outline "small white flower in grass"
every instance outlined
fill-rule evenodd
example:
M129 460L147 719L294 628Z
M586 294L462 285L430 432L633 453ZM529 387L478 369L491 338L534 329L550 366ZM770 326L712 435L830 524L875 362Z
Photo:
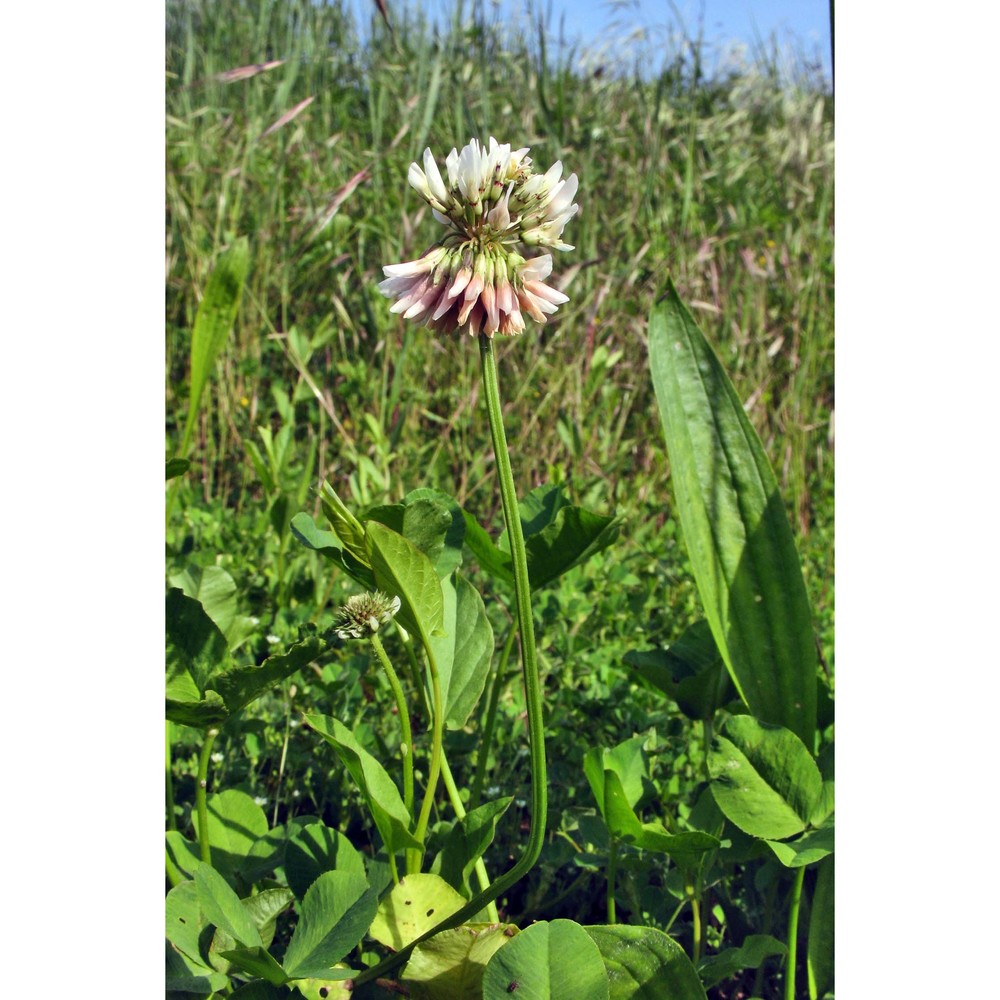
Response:
M280 637L274 634L269 634L266 636L266 640L270 645L274 645L280 642Z
M488 146L473 138L460 152L453 148L446 159L444 176L429 149L424 151L423 166L411 164L407 180L430 205L437 220L448 228L444 236L417 260L384 266L385 279L379 286L384 295L395 300L390 311L446 334L462 329L472 335L517 335L524 331L526 317L543 324L569 297L544 282L552 273L552 257L548 254L526 258L517 247L574 249L561 239L564 226L579 210L573 202L579 185L575 173L563 180L561 161L541 175L534 174L527 147L515 150L491 137Z
M211 755L211 761L215 764L220 764L224 759L224 755L220 752L213 752Z
M267 797L261 796L254 796L254 803L260 807L263 807L267 805L268 801Z
M400 600L398 596L389 597L379 591L352 596L338 612L340 623L335 632L341 639L356 638L363 638L373 635L381 625L389 622L400 609Z

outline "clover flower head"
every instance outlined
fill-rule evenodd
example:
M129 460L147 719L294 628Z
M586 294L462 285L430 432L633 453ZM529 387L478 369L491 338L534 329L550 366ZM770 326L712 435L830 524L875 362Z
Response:
M398 596L389 597L379 591L352 596L338 612L340 623L335 632L340 639L368 637L376 633L381 625L389 622L400 609L400 600Z
M579 209L573 201L579 186L575 173L562 180L562 165L559 161L543 174L535 174L528 147L515 150L491 137L486 145L473 138L460 152L453 148L446 158L444 175L429 148L423 153L423 166L413 162L408 172L408 181L430 206L436 220L447 228L443 237L416 260L385 266L380 291L395 300L390 310L445 334L461 329L473 335L518 335L525 329L525 315L542 324L569 297L545 283L552 271L551 254L524 257L517 248L549 248L565 251L574 248L562 240L563 228Z

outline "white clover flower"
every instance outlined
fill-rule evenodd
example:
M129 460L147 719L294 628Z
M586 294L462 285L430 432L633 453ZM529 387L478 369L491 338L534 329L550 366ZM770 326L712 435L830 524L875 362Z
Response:
M352 596L338 612L341 622L340 626L336 628L336 634L342 639L367 637L377 632L381 624L388 623L400 609L400 600L398 596L389 597L379 591Z
M218 764L222 763L224 759L224 755L220 752L213 752L210 759L214 764Z
M277 644L281 641L279 636L272 634L268 634L266 637L266 641L271 645Z
M527 147L515 150L491 137L487 147L474 138L460 151L453 148L446 158L444 178L429 148L423 154L423 166L412 163L407 179L431 207L435 218L448 228L446 234L417 260L385 266L380 291L395 301L390 310L445 334L461 329L473 335L518 335L525 329L524 315L541 324L569 297L545 283L553 269L551 254L527 258L517 251L517 245L570 251L573 247L561 239L564 227L579 209L573 201L579 185L575 173L562 180L562 162L557 162L543 175L534 174Z
M265 807L268 803L268 799L264 796L255 796L253 801L260 807Z

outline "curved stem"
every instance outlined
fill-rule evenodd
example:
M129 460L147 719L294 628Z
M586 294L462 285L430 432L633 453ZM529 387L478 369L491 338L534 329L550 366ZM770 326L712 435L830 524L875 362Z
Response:
M785 991L785 1000L795 1000L798 924L800 907L805 871L805 866L800 866L796 873L792 891L788 925L788 938L787 943L788 951L786 968Z
M448 764L446 755L442 752L441 765L441 775L454 811L459 821L465 820L467 813L461 800L460 793L452 775ZM479 856L475 863L474 868L481 890L485 891L489 889L490 883L483 859ZM499 917L495 902L491 900L486 906L487 918L490 922L499 923Z
M470 796L470 809L480 805L485 775L497 712L499 695L506 677L506 668L516 635L516 629L510 627L492 683L489 700L479 744L476 770Z
M369 639L373 649L385 672L394 696L401 729L401 745L400 749L403 771L403 799L408 815L413 817L414 791L413 762L413 742L409 708L399 679L377 634L373 632ZM407 873L419 872L420 858L420 850L413 848L406 851L406 867Z
M219 733L219 729L214 727L207 730L204 743L200 753L196 787L196 803L198 819L198 839L202 861L211 864L211 853L208 834L207 792L207 777L211 751L214 742Z
M381 977L404 963L417 945L443 930L457 927L504 893L533 867L541 852L547 817L547 784L541 690L537 666L525 546L502 418L496 362L491 337L480 335L480 348L484 389L496 461L498 480L512 560L528 723L531 772L532 778L530 828L524 852L515 864L458 911L379 964L361 973L354 981L356 985Z

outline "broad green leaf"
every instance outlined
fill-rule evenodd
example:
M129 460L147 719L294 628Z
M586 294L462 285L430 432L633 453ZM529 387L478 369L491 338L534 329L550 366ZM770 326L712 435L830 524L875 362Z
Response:
M564 506L559 509L553 522L536 534L526 537L525 544L530 585L533 591L543 588L573 568L609 546L617 539L622 521L621 517L598 515L576 506Z
M443 598L441 584L433 565L426 555L411 542L396 532L374 521L368 521L366 527L366 544L377 587L387 594L399 596L401 604L397 617L406 630L420 636L426 646L432 635L441 631L443 624Z
M480 568L485 575L495 580L500 580L511 586L513 585L513 575L510 555L497 547L473 514L463 510L465 525L465 542L475 557Z
M233 325L243 287L249 268L249 250L247 237L240 237L230 248L220 255L209 278L196 314L191 336L191 365L189 407L181 444L177 451L180 457L185 457L195 427L203 390Z
M209 679L214 673L227 668L230 664L228 644L222 632L207 614L199 601L188 597L178 588L169 588L166 600L166 657L168 682L183 672L189 673L200 692L204 692Z
M611 1000L706 1000L706 995L694 967L681 947L660 930L650 927L615 925L611 926L588 926L584 929L598 947L606 969Z
M722 812L739 828L752 836L770 840L785 839L803 831L822 792L822 780L815 762L800 739L789 730L759 722L751 716L735 716L727 720L708 757L713 794Z
M169 942L165 942L166 952L166 988L168 997L184 994L196 994L206 998L215 991L224 989L229 983L228 977L173 947Z
M689 869L696 867L704 854L719 847L721 842L717 837L699 830L682 831L678 833L670 833L660 822L642 823L641 833L635 840L635 845L645 850L667 854L680 868Z
M318 821L316 817L307 815L299 815L289 819L287 823L272 828L254 842L247 854L242 874L248 882L257 882L271 873L278 873L279 880L288 881L283 877L287 843L309 825Z
M625 654L624 661L673 700L687 717L696 720L711 719L717 710L738 697L707 622L703 620L690 625L666 650L632 651Z
M194 881L182 881L167 893L165 904L166 918L166 938L175 948L197 963L207 967L203 954L202 936L208 924L202 911L197 888Z
M445 550L446 533L452 528L452 515L448 508L431 496L420 499L410 499L403 503L376 507L366 512L365 521L375 521L391 529L406 538L425 554L434 566L439 576L447 576L451 570L443 574L439 560L444 559L445 564L454 562L454 550Z
M483 978L483 1000L510 1000L510 993L516 993L518 1000L610 1000L609 982L601 952L591 936L578 924L570 920L555 920L551 922L538 922L525 929L496 952L488 963Z
M460 729L465 725L480 699L488 676L494 648L493 632L481 596L467 580L456 572L453 577L441 581L443 605L442 626L443 635L430 637L430 642L436 659L445 705L445 721L449 728Z
M253 630L252 620L238 612L236 583L227 571L220 566L211 565L206 567L190 566L183 572L172 575L169 579L171 585L179 588L189 597L198 601L209 616L226 638L230 651L236 649Z
M192 880L195 868L202 862L198 845L190 841L177 831L166 831L166 870L172 881L177 882L182 879Z
M254 980L240 986L230 994L227 1000L287 1000L289 993L280 985L273 984L264 980Z
M666 294L651 311L649 330L649 364L667 445L678 514L704 609L717 644L741 697L756 717L795 732L807 747L812 747L816 723L817 660L809 606L795 544L773 472L759 440L723 368L669 281Z
M817 1000L833 988L834 965L834 856L830 857L819 863L816 883L811 902L808 937L807 964L808 985L810 1000Z
M342 971L344 975L342 980L336 981L329 979L301 978L288 983L300 995L308 1000L351 1000L358 996L353 987L353 983L347 981L350 976L355 975L356 971L349 968L340 962L335 968L331 969L329 975ZM396 994L383 994L390 1000L395 1000Z
M375 590L375 582L370 567L358 561L341 543L338 537L332 532L319 528L309 514L303 512L295 515L290 523L292 534L303 544L331 561L367 590Z
M195 682L186 674L167 682L167 697L165 703L165 718L172 722L204 730L218 726L228 718L229 714L221 697L214 691L206 691L203 698L199 697Z
M523 535L526 539L537 534L553 523L559 511L568 505L562 484L544 484L534 488L518 501L518 506ZM501 537L503 549L510 551L505 531Z
M415 948L407 963L402 977L414 1000L466 1000L482 996L482 979L487 964L495 952L519 932L514 925L479 924L474 923L443 931Z
M450 519L445 532L443 548L434 561L439 576L444 579L462 564L463 544L466 531L466 524L462 508L453 497L439 490L427 488L417 488L404 497L403 504L409 504L422 500L433 500L447 511Z
M208 683L211 689L218 692L230 713L238 712L266 691L316 659L326 647L324 641L317 636L309 636L290 646L286 652L268 657L260 666L244 666L231 669L213 676Z
M644 737L634 737L619 744L612 749L600 748L591 748L584 756L584 771L599 805L603 800L604 773L605 769L610 769L618 775L629 807L634 809L646 791L647 769L642 749L644 741Z
M796 868L817 862L834 853L834 828L832 823L819 829L809 831L792 841L782 842L770 840L766 842L780 862L787 867Z
M457 821L445 840L441 851L435 859L431 870L461 892L467 899L471 898L469 878L477 860L483 855L494 839L497 822L513 801L513 797L504 797L483 804L468 812L464 818Z
M240 903L260 933L261 948L251 947L249 961L258 962L262 961L270 968L266 959L261 959L259 952L267 949L273 941L278 915L286 909L294 899L292 892L283 886L264 890L251 896L240 899ZM219 969L231 974L231 960L225 957L229 953L241 954L247 951L247 946L243 945L221 927L216 930L209 953L215 955L215 962L227 962L226 966Z
M280 986L288 981L288 977L280 965L262 945L253 947L238 947L228 951L221 952L220 957L246 972L258 977L275 986Z
M253 844L268 831L268 824L264 812L249 795L236 789L228 789L209 797L207 804L208 818L208 835L214 868L233 886L240 889L240 883L249 884L246 872L251 863L248 856Z
M306 723L332 745L362 791L387 850L393 854L407 848L422 846L409 831L411 819L395 784L380 763L359 744L351 732L336 719L315 715L305 716Z
M241 904L240 898L233 891L222 876L209 865L202 863L195 869L194 880L197 889L200 906L207 920L226 933L240 944L250 948L262 945L259 931L250 916Z
M190 461L187 459L174 458L166 461L166 481L170 480L186 473L190 467Z
M284 957L284 969L290 978L344 978L337 973L330 974L334 964L339 962L359 943L375 916L378 896L369 886L364 876L352 871L328 871L319 876L307 892L301 905L299 920Z
M706 987L711 987L734 975L744 969L756 969L770 957L787 954L787 945L770 935L748 935L739 948L728 948L716 955L703 959L698 968L702 981Z
M353 872L363 877L366 873L363 859L346 836L319 821L305 827L289 839L285 851L285 873L288 884L298 899L302 899L315 880L324 872L334 870Z
M365 540L365 528L342 501L329 483L324 481L321 486L321 502L324 513L347 552L364 567L370 567Z
M427 872L405 876L380 903L369 933L372 938L395 951L415 940L465 905L466 901L460 894L439 876Z

